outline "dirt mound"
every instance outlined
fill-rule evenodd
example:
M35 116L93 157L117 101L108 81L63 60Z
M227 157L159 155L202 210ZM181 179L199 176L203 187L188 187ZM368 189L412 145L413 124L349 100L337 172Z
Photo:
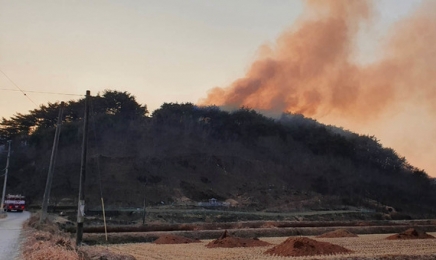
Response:
M124 254L119 254L111 251L107 249L91 247L87 246L83 246L78 249L78 253L79 257L77 258L69 258L63 259L71 259L92 260L98 260L96 259L103 260L136 260L136 258L130 255ZM60 258L43 258L46 259L62 259Z
M433 236L421 231L419 231L413 228L410 228L405 231L398 234L392 235L386 238L387 239L391 240L404 239L432 239L435 237Z
M347 230L343 229L339 229L337 230L336 230L322 234L316 237L319 238L332 238L349 237L358 237L356 234L352 233Z
M221 236L221 237L207 244L206 247L212 248L221 247L225 248L244 247L257 247L266 246L270 245L270 243L263 241L260 240L256 238L252 239L229 236L226 230Z
M277 228L276 224L274 222L270 222L268 221L261 225L261 228Z
M280 256L303 256L322 255L326 255L346 253L351 253L352 251L340 246L325 242L321 242L311 239L304 237L299 237L297 238L289 238L282 243L266 251L265 254Z
M180 236L168 234L167 235L163 235L158 238L158 239L153 242L156 244L183 244L190 243L201 242L198 240L192 239L181 236Z

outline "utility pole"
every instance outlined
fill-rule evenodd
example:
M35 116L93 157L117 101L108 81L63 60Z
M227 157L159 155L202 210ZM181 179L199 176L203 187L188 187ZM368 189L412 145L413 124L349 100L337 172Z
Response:
M7 180L8 173L9 163L11 148L11 140L10 140L6 142L8 142L8 150L7 161L5 171L5 175L3 189L1 202L1 206L0 210L4 211L3 210L4 206L5 195Z
M83 232L83 227L85 211L85 203L84 188L86 176L87 149L88 122L89 112L89 107L90 91L88 90L86 91L85 106L84 124L83 133L82 150L81 167L80 172L79 193L77 219L76 243L77 246L80 246L82 242Z
M47 211L49 202L51 188L53 175L56 161L57 150L58 146L59 138L61 130L64 102L61 102L59 109L59 112L57 122L52 150L49 167L45 190L43 198L42 210L39 223L40 222L41 224L45 219L47 215Z
M145 225L146 209L146 194L145 189L146 183L144 183L144 191L143 204L142 219L142 224Z

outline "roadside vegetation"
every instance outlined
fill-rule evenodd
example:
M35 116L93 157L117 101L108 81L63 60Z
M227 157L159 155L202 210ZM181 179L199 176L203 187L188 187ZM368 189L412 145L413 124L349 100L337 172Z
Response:
M71 236L71 234L65 233L60 230L56 223L48 219L43 223L39 223L39 214L33 214L30 219L24 223L24 236L22 246L22 253L21 258L25 260L44 260L48 259L55 260L89 260L96 259L119 260L135 260L135 258L127 254L119 254L109 251L102 247L90 247L86 246L76 247L74 240Z

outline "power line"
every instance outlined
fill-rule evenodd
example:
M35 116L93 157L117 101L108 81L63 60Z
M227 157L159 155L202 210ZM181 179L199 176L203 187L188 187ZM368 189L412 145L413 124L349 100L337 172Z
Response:
M23 90L25 92L31 93L46 94L60 95L75 96L85 96L83 95L69 93L53 92L36 91ZM12 91L17 92L22 90L9 89L0 89L0 91Z
M35 106L39 106L29 97L28 97L26 93L11 79L0 69L0 71L14 86L22 92L24 96L26 96Z

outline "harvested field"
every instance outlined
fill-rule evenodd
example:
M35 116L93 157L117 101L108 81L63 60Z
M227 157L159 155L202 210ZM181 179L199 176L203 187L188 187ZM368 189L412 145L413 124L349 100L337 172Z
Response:
M84 233L84 242L89 245L104 244L143 243L146 242L152 242L160 237L161 235L169 233L181 236L195 239L206 240L214 239L218 237L222 234L223 230L199 230L195 231L178 231L164 232L160 231L156 232L132 232L108 233L108 241L106 242L104 233ZM304 236L314 236L339 229L340 228L344 229L344 227L338 227L334 228L328 227L304 227L300 228L253 228L227 229L232 236L247 238L260 237L281 237ZM347 227L346 229L355 234L388 234L399 233L411 227L409 226L364 226L360 227ZM436 226L419 226L419 229L434 232L436 231Z
M289 237L268 237L260 238L264 241L271 243L271 246L246 248L241 247L235 248L208 248L205 246L213 240L204 240L199 243L167 245L158 245L150 243L121 244L104 247L115 253L129 254L133 256L138 260L145 259L205 259L209 260L222 259L291 259L295 260L312 259L333 259L366 260L373 259L386 260L390 259L401 260L425 260L436 259L436 239L414 240L386 240L387 234L376 234L374 235L360 235L359 237L347 238L319 238L309 237L318 241L327 242L341 246L353 251L353 253L342 255L307 256L293 257L284 257L272 256L264 253L269 249L285 241Z
M149 223L145 225L135 225L113 226L108 226L108 242L106 239L103 226L89 226L84 229L84 242L89 245L104 244L137 243L152 242L164 234L172 234L195 239L216 239L224 230L228 230L231 235L238 237L248 238L259 237L280 237L303 236L315 236L340 229L345 229L350 232L356 234L382 234L399 233L411 227L429 232L436 232L436 220L391 220L389 221L312 221L255 221L220 223ZM67 228L66 230L75 231Z
M367 232L372 233L380 231L376 233L385 233L390 230L388 233L395 233L394 229L400 228L401 231L405 227L421 227L432 232L436 232L436 220L411 220L403 221L387 220L379 221L374 220L370 221L247 221L216 223L149 223L146 225L111 225L106 228L109 233L116 232L116 233L139 232L177 231L218 230L266 228L311 228L324 229L324 232L336 230L339 227L346 227L350 231L353 229L362 230L362 228L372 228ZM104 225L98 226L84 226L84 233L105 233ZM73 226L64 229L65 231L75 233L75 227Z
M359 236L355 234L348 231L348 230L343 229L340 229L336 230L322 234L316 237L319 238L331 238L348 237L357 237Z

